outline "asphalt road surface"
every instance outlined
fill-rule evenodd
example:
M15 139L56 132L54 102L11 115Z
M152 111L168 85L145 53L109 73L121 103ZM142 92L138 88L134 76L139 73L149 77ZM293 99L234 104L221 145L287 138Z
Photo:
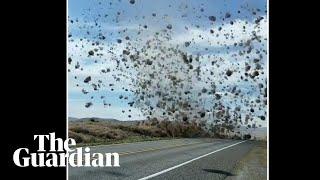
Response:
M173 140L166 140L143 142L127 144L110 145L91 147L91 153L97 152L102 153L109 153L116 152L120 154L120 167L69 167L68 175L70 180L101 180L126 179L139 180L147 179L158 180L171 179L178 180L182 179L187 180L220 179L224 179L229 176L233 176L232 171L238 161L249 152L254 145L255 141L228 140L215 139L177 139Z

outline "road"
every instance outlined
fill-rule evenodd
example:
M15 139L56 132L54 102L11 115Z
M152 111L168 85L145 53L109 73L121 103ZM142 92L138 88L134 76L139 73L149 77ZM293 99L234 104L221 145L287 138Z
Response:
M155 180L172 179L188 179L192 180L203 179L223 179L233 175L232 171L238 161L239 161L253 148L255 141L226 140L218 139L204 139L185 139L165 140L144 142L115 145L110 145L91 147L91 152L107 153L116 152L120 153L120 167L69 167L69 180L76 180L127 179L138 180L151 179Z

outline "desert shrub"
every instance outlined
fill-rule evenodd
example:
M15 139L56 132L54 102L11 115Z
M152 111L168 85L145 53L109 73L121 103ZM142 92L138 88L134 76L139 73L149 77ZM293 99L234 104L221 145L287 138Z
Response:
M82 138L80 134L79 136L79 134L69 130L69 134L68 132L69 136L69 138L73 138L77 143L82 143L83 142L83 138Z
M68 128L72 131L78 133L88 134L89 132L89 130L87 128L79 126L75 126L70 128Z
M128 135L124 132L118 129L114 129L112 130L106 131L99 134L99 138L100 137L108 139L114 139L118 140L126 138Z
M139 127L133 127L132 130L133 132L143 135L147 136L151 136L152 134L150 130L145 128Z

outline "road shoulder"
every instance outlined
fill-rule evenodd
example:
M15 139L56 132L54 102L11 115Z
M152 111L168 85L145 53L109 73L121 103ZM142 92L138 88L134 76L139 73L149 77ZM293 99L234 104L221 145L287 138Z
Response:
M260 180L267 179L267 142L263 141L257 141L257 142L250 152L240 161L237 164L233 171L234 176L229 176L225 179L228 180Z

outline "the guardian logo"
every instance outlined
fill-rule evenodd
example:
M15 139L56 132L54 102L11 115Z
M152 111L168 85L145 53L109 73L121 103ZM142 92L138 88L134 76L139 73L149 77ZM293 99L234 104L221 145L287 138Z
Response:
M38 149L36 153L31 153L28 148L20 148L15 151L13 155L13 160L16 165L20 167L26 167L30 166L35 167L64 167L68 165L75 167L120 167L119 162L119 153L90 153L90 148L88 147L82 148L82 147L71 149L68 147L76 145L75 139L69 138L64 141L60 138L55 138L55 133L49 133L49 135L34 135L34 140L38 140ZM50 143L50 148L48 152L45 148L45 143Z

